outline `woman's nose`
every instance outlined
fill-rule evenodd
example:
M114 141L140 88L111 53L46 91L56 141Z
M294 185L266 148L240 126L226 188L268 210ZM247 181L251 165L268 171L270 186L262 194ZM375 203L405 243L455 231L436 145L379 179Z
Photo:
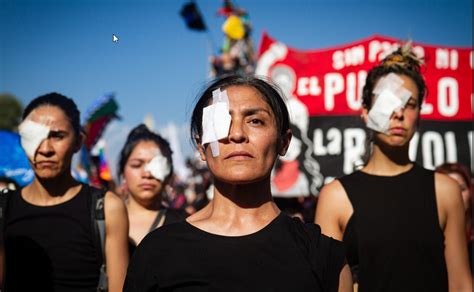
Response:
M37 152L44 156L50 156L54 153L54 149L51 144L51 142L49 138L48 138L44 140L43 140L39 146Z
M247 141L247 135L245 130L243 121L236 121L232 120L231 125L229 130L229 134L228 138L230 142L239 143L241 143Z
M150 171L150 170L145 169L145 167L143 167L142 170L142 177L145 178L151 178L153 177Z
M404 113L404 107L401 107L397 109L393 112L393 117L399 119L403 119Z

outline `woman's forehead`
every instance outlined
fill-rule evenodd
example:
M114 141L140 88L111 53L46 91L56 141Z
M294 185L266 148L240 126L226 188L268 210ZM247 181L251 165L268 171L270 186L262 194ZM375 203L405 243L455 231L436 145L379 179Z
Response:
M161 153L159 146L154 142L152 141L148 141L144 140L146 141L140 141L134 148L130 156L130 158L139 157L153 157Z
M226 88L229 101L229 105L230 109L237 108L242 108L242 109L258 107L264 108L273 113L271 107L263 96L258 90L253 87L247 86L231 86Z
M63 110L55 106L47 105L43 105L31 111L31 113L24 119L26 119L51 127L60 128L64 129L70 126L70 122L63 111Z
M403 83L404 84L400 85L412 92L412 97L418 99L418 88L414 80L410 77L404 74L396 74L397 77L400 78ZM385 77L388 75L383 75L385 76L381 76L376 82L375 81L374 88L377 88L377 85L382 81L383 77Z

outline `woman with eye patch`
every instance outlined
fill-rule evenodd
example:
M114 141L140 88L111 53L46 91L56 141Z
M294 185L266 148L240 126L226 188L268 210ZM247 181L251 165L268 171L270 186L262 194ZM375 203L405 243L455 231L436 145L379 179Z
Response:
M124 291L352 291L349 268L345 266L344 249L341 243L322 234L320 228L312 223L305 224L298 219L289 217L281 212L273 201L270 186L270 174L278 155L284 155L291 139L288 111L280 93L266 81L250 76L231 75L216 80L209 85L199 97L191 118L191 134L201 155L201 159L205 161L213 178L213 199L208 206L179 223L164 226L147 235L136 250L129 266Z
M409 159L409 144L418 127L421 106L425 95L426 86L420 71L420 61L406 44L386 57L381 64L369 71L362 97L362 118L371 130L371 153L365 166L356 172L333 181L321 190L317 206L315 222L321 225L323 232L345 242L347 247L347 258L358 284L359 291L472 291L464 231L464 209L460 191L455 181L445 175L422 168ZM379 120L377 107L387 108L395 95L402 100L402 96L408 98L405 105L394 109L391 115ZM378 120L385 123L386 128L374 126Z
M106 264L106 273L108 280L108 291L122 291L125 274L129 259L127 247L128 221L125 207L121 199L112 192L105 192L103 210L105 217L105 246L103 251L98 238L99 234L94 232L96 224L94 215L96 210L91 195L102 192L75 180L71 174L71 163L73 154L79 150L85 137L81 131L79 110L73 100L57 93L51 93L39 97L31 101L24 110L22 123L19 127L22 145L30 161L34 174L33 182L16 192L8 194L5 214L1 214L5 229L5 252L6 261L4 291L95 291L106 286L100 281L102 264Z
M172 223L184 220L187 216L186 212L181 210L167 209L162 203L165 187L169 182L173 173L172 164L172 151L168 142L159 135L152 132L142 123L131 131L121 151L118 168L120 177L126 190L127 198L126 206L127 206L129 221L129 251L131 256L136 247L147 234L159 227Z

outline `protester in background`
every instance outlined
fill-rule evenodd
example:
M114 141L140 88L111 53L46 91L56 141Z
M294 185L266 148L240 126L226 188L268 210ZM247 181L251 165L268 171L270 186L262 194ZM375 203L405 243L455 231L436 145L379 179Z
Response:
M444 163L436 168L436 172L442 173L446 174L457 182L460 188L464 207L465 213L466 224L467 232L467 237L470 238L473 236L471 228L472 228L471 223L472 197L472 188L471 177L468 169L463 165L459 163Z
M463 165L459 163L444 163L436 168L437 172L446 174L457 182L461 190L462 197L464 206L465 215L466 237L468 246L469 258L472 259L472 246L474 242L474 235L472 223L472 189L471 177L468 169ZM472 266L472 261L470 261L471 267L471 275L473 271Z
M10 196L6 211L5 231L6 265L5 291L97 291L100 269L102 263L100 246L96 245L92 204L91 199L92 188L76 181L71 174L71 162L73 154L80 149L84 137L81 133L80 124L80 113L72 100L55 92L39 97L30 102L23 112L23 121L19 128L22 145L27 154L35 174L33 182ZM109 291L121 291L128 262L127 239L128 223L125 205L114 193L106 192L104 201L105 225L105 257L109 287Z
M207 192L210 187L211 183L211 179L209 171L206 165L196 160L201 158L196 158L192 159L187 159L186 164L190 171L191 175L187 180L187 186L184 191L187 203L186 211L190 214L192 214L200 210L206 206L209 202L209 198L207 196Z
M254 74L256 63L256 57L251 36L252 28L249 15L246 10L236 6L229 0L225 0L222 7L219 9L218 14L225 17L226 19L222 26L222 30L225 35L224 42L220 50L220 54L209 58L211 65L211 74L216 77L223 76L227 74Z
M458 185L447 176L427 170L409 160L409 143L418 127L421 106L425 95L425 83L420 72L420 62L409 46L405 45L386 57L381 64L372 69L368 74L362 97L363 105L362 118L371 129L377 129L372 132L372 150L367 163L362 169L328 184L321 190L316 213L316 223L320 224L324 233L344 241L347 246L349 263L354 270L358 269L359 291L449 291L472 291L464 235L464 216L462 200ZM393 110L387 114L386 110L393 106Z
M165 139L149 130L143 123L131 131L121 151L118 169L127 194L127 199L126 204L128 212L129 224L130 253L132 253L136 247L149 232L164 225L186 219L187 214L181 210L169 209L162 205L163 194L172 174L172 151L169 144Z
M344 264L344 250L341 243L321 234L318 226L312 223L304 224L298 219L285 216L273 202L270 186L270 174L278 155L284 155L290 142L291 136L288 112L283 99L276 89L264 81L253 77L243 77L234 75L219 79L211 84L200 97L194 109L191 120L191 135L195 140L202 159L206 162L214 180L213 199L209 205L185 221L160 228L146 237L136 251L129 268L124 291L171 291L182 289L197 291L225 291L230 289L236 291L337 291L339 285L351 289L350 278L343 277L339 282L340 274L350 277L348 267L341 272Z

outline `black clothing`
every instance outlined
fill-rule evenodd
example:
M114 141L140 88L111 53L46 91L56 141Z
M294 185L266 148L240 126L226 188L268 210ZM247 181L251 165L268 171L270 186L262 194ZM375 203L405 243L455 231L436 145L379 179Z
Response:
M99 271L101 263L99 253L96 247L91 216L91 187L83 185L79 193L69 200L61 204L50 206L36 206L29 203L22 198L21 191L11 195L7 210L5 237L6 261L6 272L5 291L96 291L99 277Z
M186 219L189 215L186 211L178 209L163 209L167 212L164 214L165 218L165 219L162 226L174 223L180 222ZM128 246L129 252L130 258L131 258L137 247L136 243L130 238L129 237ZM149 232L153 231L156 227L155 228Z
M297 219L293 219L281 213L270 223L258 232L248 235L231 237L212 234L199 229L185 221L161 227L148 235L139 246L129 266L124 291L141 291L145 292L160 291L337 291L340 271L344 263L344 249L342 243L322 235L319 226L314 224L305 224Z
M348 222L342 239L346 243L348 262L352 269L358 270L359 292L372 291L448 291L448 284L446 264L444 256L444 235L439 225L435 192L434 172L415 165L409 171L395 176L382 176L372 175L359 171L340 179L354 210L353 214Z

